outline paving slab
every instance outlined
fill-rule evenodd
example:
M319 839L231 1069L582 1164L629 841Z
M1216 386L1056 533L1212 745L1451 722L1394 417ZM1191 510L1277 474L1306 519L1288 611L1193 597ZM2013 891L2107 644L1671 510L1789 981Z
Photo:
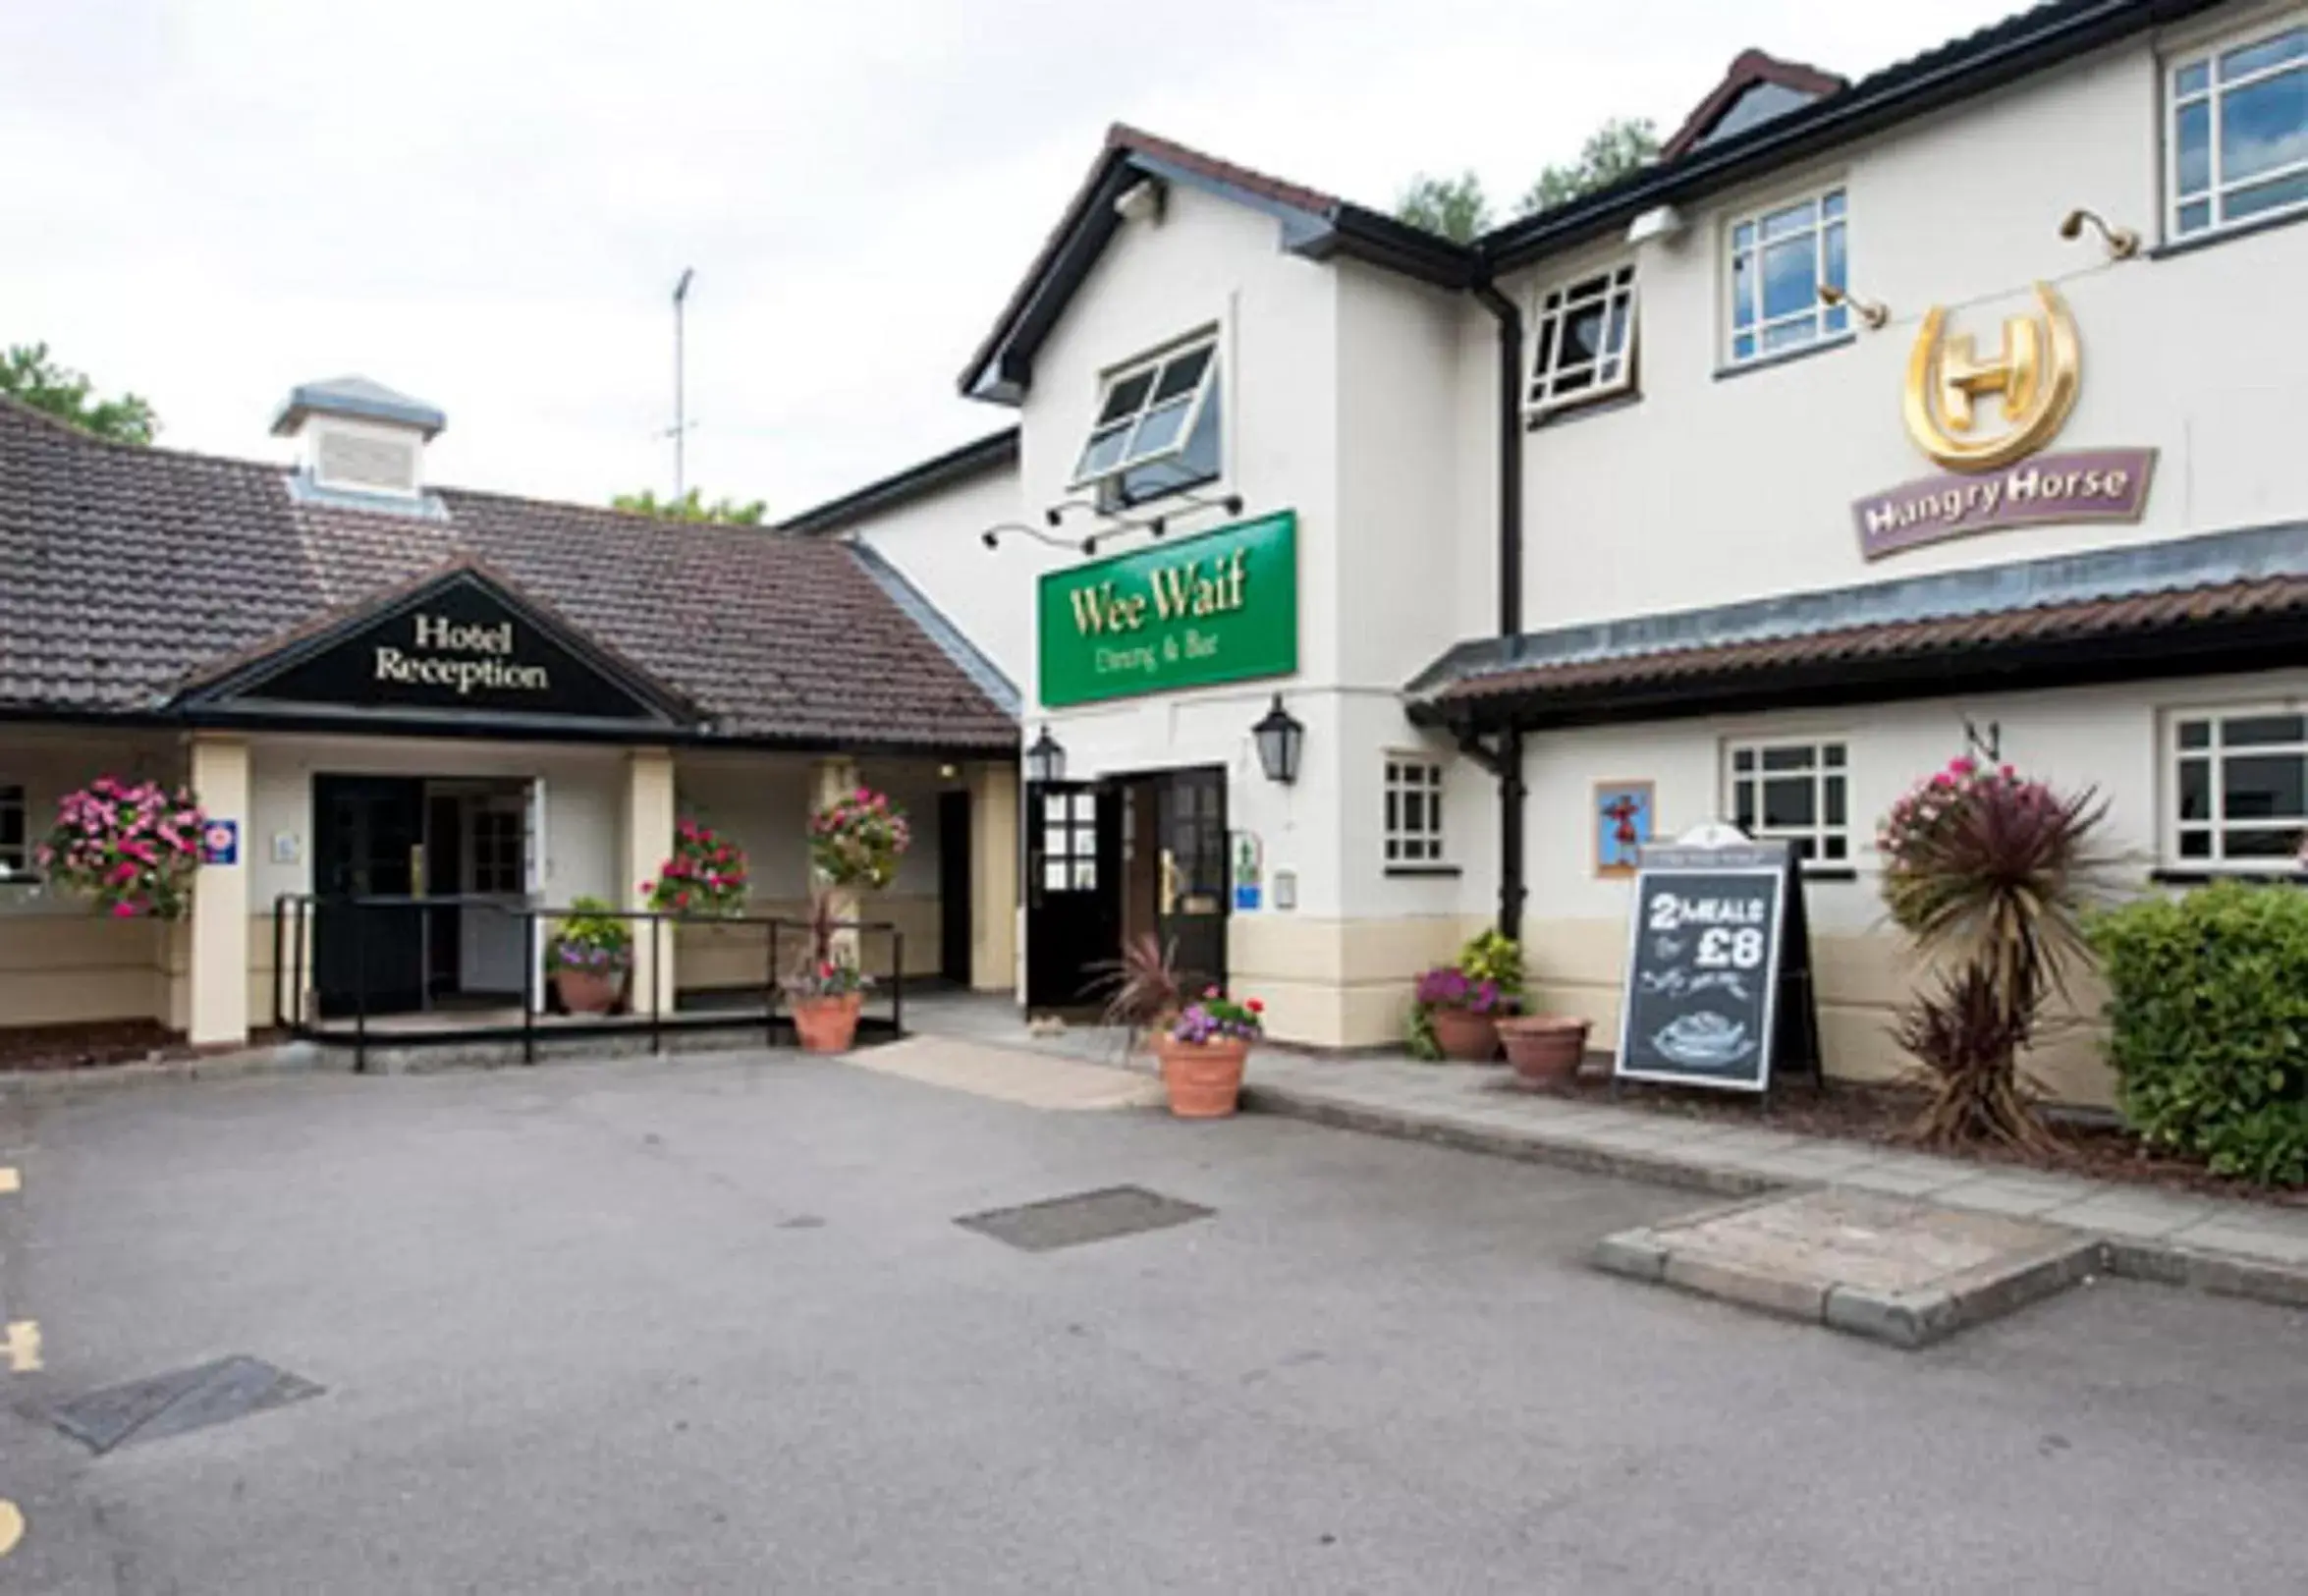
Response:
M2081 1233L2020 1219L1845 1188L1828 1188L1754 1200L1609 1238L1592 1255L1599 1268L1913 1348L2063 1289L2101 1266L2100 1244Z

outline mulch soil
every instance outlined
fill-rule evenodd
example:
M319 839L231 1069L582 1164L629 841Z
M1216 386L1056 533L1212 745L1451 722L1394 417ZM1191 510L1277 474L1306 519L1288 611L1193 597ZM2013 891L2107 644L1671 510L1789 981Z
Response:
M0 1073L58 1071L193 1057L181 1034L150 1021L133 1020L0 1028Z
M2049 1124L2061 1145L2056 1154L2040 1155L2000 1145L1948 1149L1923 1147L1906 1137L1927 1100L1921 1091L1896 1085L1830 1080L1823 1088L1800 1082L1780 1086L1762 1098L1627 1081L1615 1090L1605 1062L1599 1070L1592 1056L1575 1082L1559 1094L1668 1116L1730 1122L1756 1128L1882 1145L2039 1173L2056 1173L2293 1208L2308 1208L2308 1190L2274 1190L2211 1173L2201 1163L2150 1146L2122 1126L2094 1119L2057 1119Z

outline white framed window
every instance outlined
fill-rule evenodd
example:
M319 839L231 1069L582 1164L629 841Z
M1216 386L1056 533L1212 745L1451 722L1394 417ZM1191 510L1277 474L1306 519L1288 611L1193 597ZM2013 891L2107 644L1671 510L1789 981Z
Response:
M1848 304L1823 305L1818 293L1823 286L1846 288L1847 201L1840 185L1732 219L1728 230L1730 317L1729 359L1735 365L1816 343L1849 330Z
M2208 233L2260 217L2308 205L2308 19L2295 14L2288 23L2229 37L2210 47L2171 59L2168 73L2167 194L2169 236L2177 239Z
M1218 340L1214 332L1115 370L1105 376L1091 429L1071 477L1073 488L1096 486L1102 497L1128 504L1217 478L1221 470Z
M1384 858L1388 866L1433 864L1444 862L1443 765L1420 754L1389 753L1385 767L1385 800Z
M1525 399L1526 413L1534 415L1633 389L1636 335L1636 267L1629 262L1549 289L1541 296L1534 323L1533 358Z
M1047 892L1097 891L1098 884L1097 793L1087 790L1069 793L1051 793L1043 799L1042 891Z
M1850 865L1847 745L1841 741L1745 741L1726 745L1727 804L1733 823L1757 840L1786 840L1806 864L1841 868Z
M31 874L33 842L28 831L28 811L26 788L18 783L0 782L0 881Z
M2172 712L2168 725L2171 779L2167 861L2181 868L2292 872L2308 835L2308 714L2287 706L2254 706Z

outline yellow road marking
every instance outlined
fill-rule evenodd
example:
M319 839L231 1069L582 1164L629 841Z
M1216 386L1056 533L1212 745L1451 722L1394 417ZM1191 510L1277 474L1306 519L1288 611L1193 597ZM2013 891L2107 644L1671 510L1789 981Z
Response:
M21 1189L21 1173L14 1167L0 1166L0 1194L14 1193Z
M41 1354L42 1346L40 1328L34 1320L11 1322L6 1328L5 1352L14 1373L37 1372L42 1367Z
M13 1503L0 1499L0 1557L8 1556L22 1539L25 1531L25 1520L22 1513Z

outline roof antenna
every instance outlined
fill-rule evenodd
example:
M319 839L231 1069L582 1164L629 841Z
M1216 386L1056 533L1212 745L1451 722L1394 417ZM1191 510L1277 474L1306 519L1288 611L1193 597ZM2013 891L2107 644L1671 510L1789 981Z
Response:
M673 292L674 324L675 418L670 434L673 440L675 477L674 498L677 505L686 498L686 394L685 340L686 301L694 273L692 268L684 268Z

